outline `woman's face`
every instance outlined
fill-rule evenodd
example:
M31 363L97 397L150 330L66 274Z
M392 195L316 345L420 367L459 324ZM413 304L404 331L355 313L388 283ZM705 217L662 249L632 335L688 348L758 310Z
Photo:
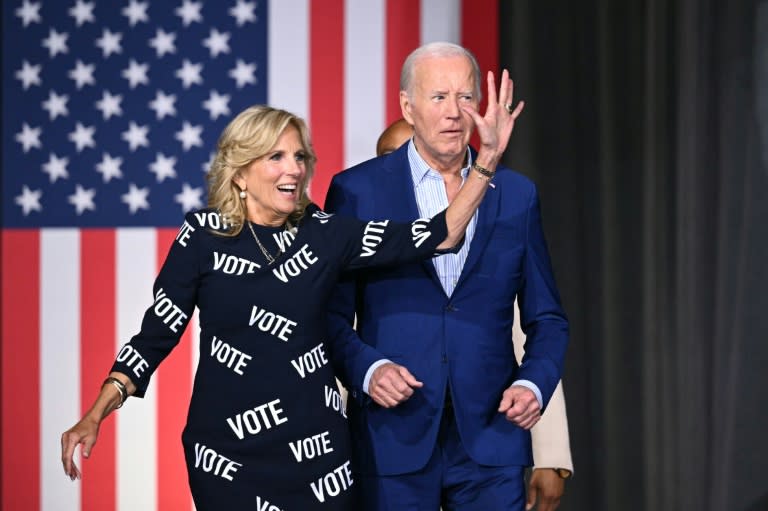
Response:
M305 184L306 175L305 154L297 128L289 124L269 152L240 171L234 180L239 188L246 191L247 216L249 220L260 225L281 226L295 210Z

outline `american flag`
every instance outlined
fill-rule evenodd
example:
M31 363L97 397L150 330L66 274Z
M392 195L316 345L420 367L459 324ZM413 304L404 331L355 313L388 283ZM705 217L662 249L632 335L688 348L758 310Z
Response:
M249 105L265 102L294 112L308 120L319 160L311 195L321 206L333 172L372 157L380 130L399 116L398 91L399 70L405 55L422 43L443 39L463 44L475 52L483 69L498 69L498 0L275 0L163 1L7 0L3 2L2 169L2 423L0 501L3 510L192 510L180 442L196 361L197 324L193 321L179 346L158 371L145 400L132 399L103 423L91 460L78 460L85 476L74 484L62 474L59 435L78 420L93 401L118 348L137 331L144 309L152 303L151 285L185 211L205 205L204 178L218 135L231 117Z

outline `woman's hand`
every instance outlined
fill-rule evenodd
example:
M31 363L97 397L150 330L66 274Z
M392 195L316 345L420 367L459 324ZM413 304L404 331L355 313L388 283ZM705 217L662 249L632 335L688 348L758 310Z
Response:
M506 148L517 118L521 113L524 107L524 102L520 101L515 107L513 103L513 95L514 87L506 68L502 73L498 96L495 89L495 80L493 72L489 71L487 75L488 103L485 114L481 116L478 112L467 106L462 106L463 110L470 115L475 123L480 140L480 146L477 159L478 164L492 170L498 162Z
M62 453L61 457L65 474L72 480L79 479L83 476L73 459L75 449L78 445L82 446L82 455L85 459L90 457L91 451L96 442L99 430L100 422L89 415L85 415L75 426L63 433L61 439Z

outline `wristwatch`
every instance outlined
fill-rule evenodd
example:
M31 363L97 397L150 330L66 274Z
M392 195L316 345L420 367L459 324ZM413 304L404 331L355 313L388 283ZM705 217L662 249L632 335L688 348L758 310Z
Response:
M552 468L558 475L559 477L563 479L567 479L571 477L572 473L570 470L563 468Z

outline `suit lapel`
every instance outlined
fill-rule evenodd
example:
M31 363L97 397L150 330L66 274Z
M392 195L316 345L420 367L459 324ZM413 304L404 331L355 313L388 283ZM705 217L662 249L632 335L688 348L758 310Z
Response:
M484 198L478 210L478 219L476 229L458 282L454 291L454 295L477 263L484 252L492 234L498 212L501 193L494 186L489 186Z
M379 180L377 184L378 189L373 195L380 203L376 204L376 211L385 217L398 222L410 222L419 216L418 207L416 202L407 154L407 143L405 145L384 159L382 171L378 174Z

